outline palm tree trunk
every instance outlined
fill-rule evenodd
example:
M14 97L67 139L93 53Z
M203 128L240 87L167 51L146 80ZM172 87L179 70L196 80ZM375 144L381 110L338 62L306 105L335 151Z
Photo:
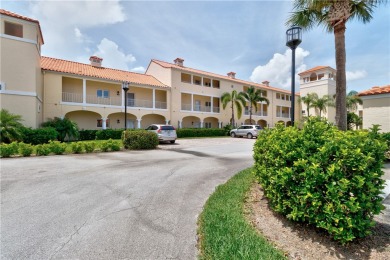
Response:
M345 38L345 32L346 28L345 26L345 22L342 22L334 27L335 45L336 71L337 69L336 76L336 124L339 129L344 131L347 130L347 123L346 100L346 61Z
M250 124L252 124L252 105L250 105L249 109L249 113L250 119L249 117L250 120Z
M234 128L235 126L234 114L234 110L233 101L232 103L232 107L231 105L232 113L232 119L231 123Z

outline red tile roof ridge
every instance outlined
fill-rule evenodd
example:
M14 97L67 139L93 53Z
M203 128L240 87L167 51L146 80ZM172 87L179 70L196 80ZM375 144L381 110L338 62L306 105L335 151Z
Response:
M373 86L371 89L363 91L358 93L359 96L379 95L380 94L389 94L390 92L390 85L386 85L384 86Z
M329 66L317 66L312 68L299 73L297 74L300 75L305 74L309 72L312 72L326 68L331 68L329 69L336 70Z
M244 80L236 78L231 78L231 77L214 73L188 67L175 65L175 64L164 61L163 61L156 59L151 59L151 62L155 62L161 66L167 68L174 68L182 70L189 70L194 71L200 73L207 74L214 77L221 78L231 81L234 81L246 84L250 86L252 85L255 86L265 89L283 92L286 93L291 93L291 91L275 87L269 86L267 86L263 84ZM160 63L164 63L166 65L164 65Z
M42 43L44 44L43 34L42 33L39 21L35 19L34 19L21 15L15 13L4 9L0 9L0 14L1 14L12 17L20 19L31 22L36 23L38 24L40 35L42 39Z

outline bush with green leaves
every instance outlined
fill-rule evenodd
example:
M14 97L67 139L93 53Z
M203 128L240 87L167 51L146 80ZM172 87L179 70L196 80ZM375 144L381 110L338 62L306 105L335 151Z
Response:
M61 155L61 154L65 153L67 145L58 141L49 141L49 143L48 145L51 151L52 152L57 155Z
M54 119L50 119L42 124L42 127L51 127L55 128L58 133L58 135L57 139L62 142L64 142L66 138L68 141L71 140L76 140L78 139L79 133L77 123L67 118L61 118L55 117Z
M72 142L71 144L71 148L73 153L78 154L83 153L84 149L84 146L83 142Z
M23 135L23 142L26 143L33 144L31 145L43 144L47 143L52 140L56 140L58 136L58 132L52 127L47 127L35 129L25 127L21 129L21 131Z
M114 151L119 151L121 148L121 144L119 140L115 140L109 139L104 141L100 144L100 148L103 152Z
M388 160L390 160L390 132L386 132L388 133L382 133L381 138L382 136L382 139L386 142L387 146L387 149L385 153L385 158Z
M5 109L1 109L0 114L0 143L10 143L16 141L22 141L23 137L23 135L21 131L24 126L22 125L21 121L23 121L21 116L10 113L9 111Z
M136 150L145 149L155 149L158 145L159 143L157 134L154 134L156 133L145 130L139 130L135 131L129 130L127 130L122 133L122 141L125 149L132 149Z
M96 139L99 140L117 139L121 139L122 133L125 130L121 129L107 129L103 130L98 130L96 133Z
M308 223L325 230L336 240L345 243L354 239L368 235L373 224L373 216L380 213L384 209L380 195L384 182L381 178L384 153L386 146L375 129L371 131L341 131L332 125L317 118L311 118L305 124L302 130L292 127L285 127L277 126L274 130L266 129L260 133L254 146L255 173L268 199L271 207L291 220Z
M96 134L98 130L80 130L79 133L79 140L83 141L88 140L95 140L96 138Z
M36 155L39 156L46 156L50 154L51 152L51 150L49 144L39 144L35 146Z
M19 143L18 142L18 147L20 155L24 156L22 157L27 157L31 155L33 151L33 146L31 144Z
M7 158L8 158L14 155L18 154L18 144L17 142L13 142L9 144L0 144L0 157Z
M84 148L86 153L90 153L94 152L96 147L96 143L93 141L89 142L84 142Z
M178 139L179 138L188 137L206 137L221 136L225 136L226 134L226 130L221 128L182 128L176 130Z

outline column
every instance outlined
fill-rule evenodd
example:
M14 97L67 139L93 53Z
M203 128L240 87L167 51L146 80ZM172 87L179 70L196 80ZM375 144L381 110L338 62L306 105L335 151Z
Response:
M200 128L203 128L203 120L201 120L200 123Z
M191 94L191 110L193 113L193 94Z
M102 118L102 129L105 130L106 128L106 122L107 118Z
M83 104L86 104L86 79L83 79L83 95L82 93L83 97Z
M137 128L140 129L141 127L141 119L137 119Z
M155 89L153 89L153 109L155 109Z
M169 123L169 120L167 118L165 121L166 125L170 124Z
M222 128L222 122L218 121L218 128Z
M209 112L213 113L214 112L213 109L213 97L211 97L211 103L210 101L211 105L211 111Z
M182 121L178 121L178 128L181 129L182 127Z
M125 93L122 88L121 91L122 95L119 96L123 97L121 99L121 107L124 107L125 105L124 98L125 100Z

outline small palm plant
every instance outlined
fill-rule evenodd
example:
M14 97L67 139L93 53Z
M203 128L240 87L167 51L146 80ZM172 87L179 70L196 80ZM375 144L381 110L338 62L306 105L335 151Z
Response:
M313 102L318 99L318 95L315 93L309 93L305 96L301 97L299 97L299 101L302 103L306 105L307 117L311 116L310 115L309 113L310 107L312 107Z
M253 107L255 107L255 111L257 112L257 103L260 102L266 102L268 106L269 105L269 101L267 98L263 97L262 96L262 91L259 89L256 90L253 86L251 86L245 91L247 92L242 92L242 94L246 100L249 104L249 119L251 123L252 121L252 117Z
M64 142L65 138L68 137L68 141L71 138L75 138L77 139L79 135L77 123L67 118L61 118L55 117L54 119L50 119L46 122L41 125L44 127L51 127L55 128L58 133L58 140L62 142Z
M238 93L235 89L231 93L227 92L224 92L221 97L221 101L224 109L226 108L227 104L231 103L231 110L232 112L231 123L234 127L235 126L234 109L235 106L237 110L237 115L238 119L240 119L242 114L242 109L244 105L245 107L246 102L245 98L242 93L243 92Z
M24 127L21 122L22 121L22 117L20 115L16 115L12 114L7 110L5 109L1 109L0 114L0 142L3 143L10 143L13 141L21 141L22 139L22 134L21 129Z
M322 110L324 112L327 112L327 107L333 107L335 106L334 101L332 97L328 95L324 95L322 98L318 98L312 102L312 107L318 109L319 111L319 116L320 118L322 114Z
M358 104L362 105L363 103L362 99L358 96L358 92L352 90L347 94L346 101L347 110L349 111L353 111L357 110L357 108Z

